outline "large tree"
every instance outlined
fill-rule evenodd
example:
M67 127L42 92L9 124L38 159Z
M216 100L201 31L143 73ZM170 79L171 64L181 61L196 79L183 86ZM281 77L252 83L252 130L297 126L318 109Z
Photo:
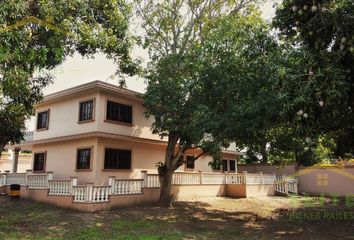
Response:
M354 95L354 64L353 60L354 54L354 4L352 0L284 0L277 8L274 24L279 30L280 39L292 45L294 52L285 59L289 66L287 76L280 84L282 86L284 109L289 112L288 119L292 121L296 129L302 133L302 138L310 144L321 134L330 133L336 140L336 155L344 157L346 153L354 153L354 113L353 109Z
M148 109L146 116L153 115L155 120L152 127L153 132L167 139L167 144L164 162L159 163L158 168L162 183L160 201L162 205L169 206L171 201L171 186L173 173L183 162L183 155L189 150L198 148L202 152L197 156L195 156L195 160L203 154L216 151L228 141L224 138L211 137L207 135L210 123L206 117L208 106L201 103L198 95L200 87L198 80L203 55L201 50L205 39L214 29L214 25L220 17L236 14L241 11L247 14L248 7L254 0L228 1L219 0L215 1L207 0L197 1L191 0L153 1L144 1L136 0L137 13L142 21L142 25L145 30L143 38L143 44L149 50L151 61L147 70L148 88L144 97L145 105Z
M77 52L84 56L91 56L100 50L119 65L119 73L133 73L135 66L130 59L129 52L131 42L127 31L131 8L124 0L96 0L92 1L78 0L67 1L63 0L21 0L17 1L5 0L0 3L0 121L0 153L8 142L19 142L22 138L25 127L23 121L33 113L32 105L41 100L43 87L50 83L52 77L42 71L52 69L63 62L66 58Z
M206 102L214 100L214 104L209 107L209 118L214 124L211 130L214 136L224 137L236 141L238 147L247 148L254 158L259 153L262 162L268 162L268 149L272 136L272 129L282 124L284 120L280 98L278 84L279 79L283 77L285 68L282 63L285 51L270 33L270 26L263 21L258 11L246 16L237 15L222 19L215 30L205 41L204 45L205 53L203 68L200 78L202 86L200 96Z

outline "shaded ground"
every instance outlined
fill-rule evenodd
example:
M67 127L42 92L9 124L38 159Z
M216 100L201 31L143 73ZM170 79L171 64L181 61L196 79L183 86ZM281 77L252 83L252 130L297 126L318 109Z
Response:
M257 199L242 199L212 198L196 199L192 202L182 202L174 203L174 207L167 209L149 206L143 206L126 209L118 209L94 214L77 212L21 199L10 201L8 197L0 196L0 239L109 239L166 239L170 240L179 239L326 239L354 239L354 208L341 200L337 206L331 206L331 201L324 204L317 200L309 202L310 199L273 197Z

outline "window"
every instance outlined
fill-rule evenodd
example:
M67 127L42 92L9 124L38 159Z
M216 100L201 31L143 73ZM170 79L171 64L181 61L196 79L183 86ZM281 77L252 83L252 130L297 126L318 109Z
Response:
M118 149L106 148L105 150L105 154L104 169L131 169L131 151L129 150L122 150Z
M91 148L82 148L77 150L77 160L76 169L90 169L91 153Z
M82 121L93 120L94 106L94 101L93 99L91 100L80 102L79 107L79 121Z
M229 160L223 159L222 162L222 171L227 172L235 172L236 170L236 161L234 160Z
M227 160L222 160L222 171L227 172L228 170L228 165Z
M44 172L45 170L46 153L44 152L42 153L35 153L34 155L34 159L33 172Z
M230 168L230 172L235 172L236 170L235 160L229 160Z
M195 167L195 165L194 156L186 156L186 169L194 169Z
M132 106L122 104L110 101L107 101L107 107L106 116L106 120L116 121L117 122L122 122L132 124Z
M49 110L45 110L47 111L38 112L37 117L37 129L48 129L49 121Z

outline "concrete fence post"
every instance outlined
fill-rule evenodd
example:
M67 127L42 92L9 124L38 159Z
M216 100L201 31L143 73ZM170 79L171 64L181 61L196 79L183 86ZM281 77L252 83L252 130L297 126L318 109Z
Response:
M115 183L116 176L109 176L108 179L108 184L110 187L110 194L113 194L114 193Z
M27 169L26 171L25 184L28 185L28 177L32 172L32 170L31 169Z
M263 172L261 170L260 175L260 184L263 184L264 180L263 182Z
M4 180L4 185L7 185L7 173L5 173L7 172L3 173L4 178L3 176Z
M49 171L45 173L47 173L47 176L46 187L49 188L49 181L52 180L53 180L53 171Z
M95 184L91 183L87 183L86 199L84 199L88 202L92 202L93 198L93 185Z
M243 176L243 180L244 184L247 184L247 171L244 171L242 172Z
M77 186L77 181L78 177L74 176L72 176L70 177L71 181L70 194L73 195L74 195L74 193L73 186Z
M141 173L141 177L143 180L142 186L144 189L147 185L147 170L142 170Z
M203 184L202 181L202 173L203 172L199 171L199 184L202 185Z

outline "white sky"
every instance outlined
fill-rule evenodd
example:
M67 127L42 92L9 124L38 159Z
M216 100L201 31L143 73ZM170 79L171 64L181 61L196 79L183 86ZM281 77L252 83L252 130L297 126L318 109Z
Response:
M73 57L69 57L65 62L52 71L55 77L54 83L43 90L45 95L62 90L96 80L106 81L107 83L118 84L118 78L112 79L110 78L115 72L117 68L112 61L108 59L102 54L96 54L94 59L83 59L79 54L75 54ZM134 77L126 80L128 89L140 92L144 92L146 85L143 79ZM274 16L275 12L274 8L272 7L275 0L264 0L265 3L261 5L262 16L267 20L269 20ZM133 56L142 58L148 61L148 55L146 51L140 48L135 48L133 51ZM27 124L29 130L32 130L34 126L34 122L32 118Z

